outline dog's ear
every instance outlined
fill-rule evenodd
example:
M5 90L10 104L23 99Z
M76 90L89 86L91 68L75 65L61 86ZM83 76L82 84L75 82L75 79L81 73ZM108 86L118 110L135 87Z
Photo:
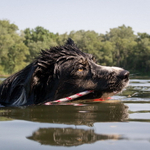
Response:
M70 38L69 37L65 45L68 45L75 46L75 45L74 41Z
M33 86L36 86L37 84L41 84L45 86L47 86L43 84L47 84L51 82L56 76L55 74L57 66L57 60L60 58L61 52L59 49L59 47L54 47L49 50L43 50L41 51L41 55L39 56L35 62L35 69L33 75Z

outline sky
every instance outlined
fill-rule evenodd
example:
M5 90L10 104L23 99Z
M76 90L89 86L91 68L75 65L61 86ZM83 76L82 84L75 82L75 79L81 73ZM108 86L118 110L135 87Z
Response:
M68 34L71 31L85 30L85 31L89 30L93 30L98 33L104 33L109 32L111 28L116 28L120 26L124 25L132 27L132 28L135 33L140 32L145 32L150 34L150 0L0 0L0 20L6 19L18 26L21 31L27 28L31 28L32 29L38 26L41 26L50 31L50 32L62 34L67 32Z

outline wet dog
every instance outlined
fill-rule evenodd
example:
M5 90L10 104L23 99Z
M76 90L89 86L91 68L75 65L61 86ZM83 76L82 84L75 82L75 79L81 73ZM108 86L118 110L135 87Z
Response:
M98 98L104 96L107 92L107 95L113 95L121 91L125 87L127 86L129 79L129 72L121 68L117 67L109 67L103 66L96 64L92 55L84 53L78 49L78 48L71 39L68 39L67 43L63 46L54 47L49 50L42 50L40 56L35 59L33 63L29 64L27 67L6 79L0 86L0 104L6 106L20 106L36 104L41 104L48 101L52 101L80 92L87 90L93 90L93 92L88 95L84 97L89 99L94 98Z

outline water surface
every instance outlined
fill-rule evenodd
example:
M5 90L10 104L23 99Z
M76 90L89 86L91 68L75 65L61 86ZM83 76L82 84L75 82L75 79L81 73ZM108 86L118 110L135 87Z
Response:
M150 80L138 79L132 79L130 82L130 86L120 94L115 96L110 100L102 102L84 102L79 106L75 106L74 104L66 103L62 105L38 106L33 106L17 108L0 108L0 144L1 150L21 150L33 149L40 150L46 150L51 149L55 150L67 148L71 150L76 149L82 150L85 149L89 150L93 149L112 150L120 150L118 149L124 150L128 149L135 150L133 149L140 150L142 149L147 150L150 148Z

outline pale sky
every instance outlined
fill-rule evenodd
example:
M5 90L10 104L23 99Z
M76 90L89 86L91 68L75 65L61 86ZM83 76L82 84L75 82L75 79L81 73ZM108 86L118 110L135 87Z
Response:
M140 32L145 32L150 34L150 0L0 0L0 20L5 19L10 20L11 23L15 23L19 28L21 30L28 28L34 28L38 26L41 26L53 33L57 33L57 32L61 34L66 32L82 30L93 30L99 33L104 33L109 32L110 28L114 28L120 26L124 24L128 26L132 27L135 33Z

